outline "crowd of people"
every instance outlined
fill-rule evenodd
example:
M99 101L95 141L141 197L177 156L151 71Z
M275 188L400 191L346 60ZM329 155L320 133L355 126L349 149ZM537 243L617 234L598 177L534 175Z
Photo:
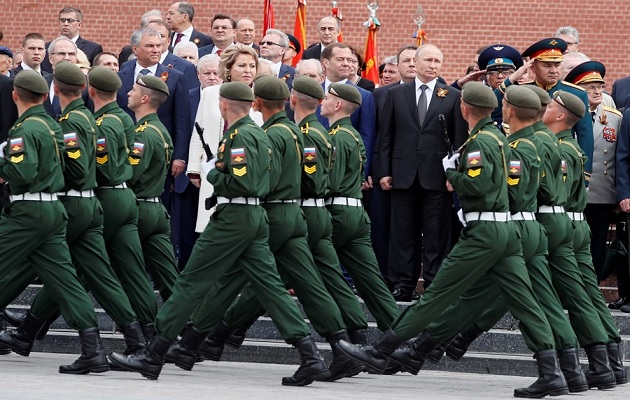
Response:
M514 391L516 397L541 397L627 384L618 330L608 308L630 312L630 283L627 260L611 262L606 253L611 234L626 235L630 205L630 116L630 77L615 82L611 96L604 92L606 67L579 52L578 30L565 26L521 52L506 44L485 44L461 78L449 85L440 75L444 55L436 45L403 45L396 54L383 59L378 83L361 78L362 56L355 47L337 41L340 28L337 18L325 15L317 24L319 42L304 49L294 36L273 28L262 33L259 43L253 20L215 14L208 35L194 28L194 6L178 1L165 12L153 9L143 14L127 45L117 55L80 36L83 16L78 8L66 7L59 12L60 36L49 41L38 32L25 33L20 50L0 46L0 175L3 185L0 245L9 252L0 265L0 307L6 320L17 328L0 332L0 354L16 353L25 356L60 315L79 333L83 353L73 364L60 367L60 373L82 374L112 370L136 371L157 380L166 361L188 371L202 358L219 361L226 344L240 347L250 326L266 312L285 340L300 352L301 366L281 384L298 386L350 377L367 370L374 373L419 372L425 360L438 363L443 354L458 361L473 342L509 310L521 321L521 331L538 364L541 377L532 386ZM88 288L125 336L126 350L105 357ZM25 315L5 309L36 276L44 285ZM298 297L313 328L330 343L334 360L327 366L290 294ZM620 299L607 305L597 284L617 270ZM357 296L363 300L384 335L369 346L366 319ZM579 364L577 348L584 348L590 362L585 373ZM402 315L396 301L414 301ZM166 303L158 311L154 287ZM294 69L293 58L303 54Z

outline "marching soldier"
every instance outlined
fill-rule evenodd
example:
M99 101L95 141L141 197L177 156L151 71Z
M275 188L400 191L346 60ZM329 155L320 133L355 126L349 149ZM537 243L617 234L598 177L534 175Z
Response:
M108 371L109 367L103 350L93 306L78 278L70 257L66 235L67 214L62 203L58 201L57 194L64 188L63 165L63 153L74 150L65 148L61 129L47 114L43 106L49 89L44 79L37 72L23 71L15 78L13 98L18 108L19 117L9 134L9 140L0 145L0 177L9 182L12 202L3 209L0 221L0 246L4 251L0 268L0 275L4 280L0 299L0 303L4 306L29 285L34 275L38 276L58 304L64 318L71 327L79 331L82 353L81 357L72 364L59 367L59 373L82 374ZM0 335L0 346L21 352L13 347L13 341L6 331ZM6 279L12 276L18 279ZM37 314L33 314L33 322Z
M229 82L222 85L220 91L220 111L228 126L220 145L217 157L202 165L206 178L214 185L218 206L208 225L197 241L188 264L177 280L173 293L158 314L156 320L156 335L145 351L136 355L111 354L110 359L123 368L138 372L150 379L157 379L171 344L200 302L223 276L242 281L241 276L246 276L261 303L280 331L284 339L295 346L300 354L301 365L292 377L283 378L283 385L300 386L309 384L328 375L328 370L300 313L279 278L269 246L269 229L266 211L258 204L269 192L270 143L263 132L248 115L255 97L250 88L241 82ZM132 93L141 90L143 85L156 89L160 92L167 92L166 86L161 80L150 77L143 77L138 80L130 97L141 95ZM227 307L237 295L238 291L231 297L219 292L217 299L225 298L225 304L213 303L218 307Z

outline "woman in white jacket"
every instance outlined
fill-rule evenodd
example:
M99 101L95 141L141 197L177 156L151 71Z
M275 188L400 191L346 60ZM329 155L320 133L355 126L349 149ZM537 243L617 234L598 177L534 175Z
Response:
M237 44L227 48L222 52L219 65L219 74L224 82L237 81L252 85L258 69L258 58L255 50L248 46ZM216 155L218 145L226 128L225 123L219 112L219 96L220 84L203 89L195 121L203 128L203 136L205 141L210 147ZM214 209L206 211L205 204L207 199L213 195L213 186L201 174L201 163L207 159L198 134L193 130L190 143L187 174L193 183L197 183L196 179L200 179L200 192L196 227L195 231L201 233L205 228ZM252 109L250 114L256 123L262 125L262 115Z

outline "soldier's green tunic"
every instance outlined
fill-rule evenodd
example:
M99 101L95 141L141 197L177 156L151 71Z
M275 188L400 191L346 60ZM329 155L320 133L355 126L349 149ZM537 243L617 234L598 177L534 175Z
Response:
M69 103L63 110L63 116L58 119L63 134L65 145L65 193L60 193L60 199L67 211L69 218L67 228L67 240L73 262L81 279L99 303L119 326L124 326L136 320L135 314L119 281L110 265L103 237L103 210L100 203L92 191L96 186L96 147L97 137L96 124L92 115L86 108L82 99L78 98ZM42 319L48 319L58 314L58 307L45 285L33 302L30 312ZM68 191L81 192L79 196L70 196Z
M285 112L281 111L271 116L263 125L271 146L270 190L266 197L263 206L267 212L269 223L269 245L274 256L279 274L287 287L294 290L315 330L325 337L331 333L339 331L345 328L340 310L327 290L315 265L307 241L307 226L305 217L299 205L303 150L302 136L299 130L287 117ZM250 284L246 288L236 302L226 311L224 320L229 326L246 328L265 311ZM216 311L205 316L194 315L193 320L198 327L215 326L220 320ZM233 287L238 286L238 278L221 279L221 283L228 282ZM220 286L219 291L226 290Z
M464 146L459 168L446 170L446 177L458 194L463 211L467 218L467 224L462 231L461 237L446 259L432 284L419 301L405 310L391 327L403 339L412 338L421 332L465 291L486 274L496 281L510 310L521 322L521 329L525 335L528 347L535 352L554 348L553 335L548 321L535 298L523 258L522 247L516 227L512 222L501 222L509 211L507 180L507 164L510 159L510 152L501 133L494 127L491 117L480 120L471 131L471 136ZM475 220L473 212L487 212L498 221Z
M42 104L27 109L18 119L10 131L4 158L0 158L0 177L8 182L13 201L3 209L0 218L0 247L4 250L0 265L0 303L4 307L26 288L36 274L44 284L54 300L58 302L61 312L70 327L79 330L97 327L97 321L92 304L80 282L72 264L66 237L67 213L60 201L50 201L20 200L20 195L29 194L49 199L64 187L62 152L64 148L61 131L57 123L48 116Z
M172 289L178 274L176 264L174 251L170 238L170 219L167 211L159 199L164 189L164 183L173 150L172 142L168 131L160 121L156 113L152 113L139 120L136 124L134 140L131 146L128 159L132 167L132 177L128 182L139 202L138 232L147 269L159 291L162 299L166 300L172 293Z
M535 137L533 126L529 126L510 134L508 141L511 149L508 170L508 192L512 217L521 237L524 259L536 298L549 321L554 334L555 343L558 350L577 347L577 339L564 312L558 296L553 287L547 260L547 238L541 224L532 218L537 209L537 200L542 172L542 162L537 149L543 145ZM429 326L428 330L436 340L443 341L454 335L463 327L467 327L481 318L481 323L488 321L493 325L509 310L503 301L497 301L500 290L492 280L480 279L461 298L459 303L450 307L443 317Z
M583 281L591 301L598 315L597 319L587 321L595 325L599 319L607 335L605 343L619 343L621 339L616 325L607 306L602 293L598 286L597 276L592 262L592 258L590 250L591 234L589 225L583 217L583 213L587 203L587 197L584 173L584 168L586 157L579 145L572 137L570 129L557 133L560 151L566 164L566 176L567 196L566 211L572 217L572 223L574 230L574 248L576 261Z
M327 207L333 219L332 240L340 262L352 277L356 287L381 330L386 330L398 316L400 312L381 274L371 243L369 218L360 201L362 197L361 186L363 179L366 156L365 147L359 133L353 128L349 116L331 123L329 132L333 149L333 167L329 173L330 195L329 203L334 203L335 199L340 203L347 199L344 204L331 204Z
M176 281L172 295L159 312L156 319L156 329L162 337L175 339L197 305L205 296L209 307L204 309L203 304L197 309L197 315L213 312L215 308L227 309L236 296L225 296L220 292L214 301L206 297L209 291L218 281L230 277L239 278L234 271L246 276L263 307L271 317L287 343L293 343L309 334L309 330L296 306L279 277L269 245L269 227L266 211L253 200L263 198L269 193L270 144L264 132L249 116L244 116L232 124L224 134L217 156L219 160L215 169L211 170L206 177L215 189L215 193L227 202L219 204L208 225L195 244L188 264ZM237 198L250 204L240 204L229 201Z

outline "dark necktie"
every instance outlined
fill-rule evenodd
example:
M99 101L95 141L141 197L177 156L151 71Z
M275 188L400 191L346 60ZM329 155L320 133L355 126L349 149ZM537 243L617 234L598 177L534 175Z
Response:
M145 68L141 70L140 70L139 74L145 76L149 74L150 72L150 70Z
M590 113L592 118L592 122L594 123L595 121L596 113L595 111L591 111Z
M60 116L61 114L61 110L58 96L54 96L52 102L52 107L54 115L55 116Z
M181 40L184 35L183 33L178 33L176 34L177 36L175 40L174 45L177 45Z
M427 102L426 89L428 89L428 86L424 84L420 86L421 93L418 100L418 118L420 126L422 127L425 118L427 113Z

